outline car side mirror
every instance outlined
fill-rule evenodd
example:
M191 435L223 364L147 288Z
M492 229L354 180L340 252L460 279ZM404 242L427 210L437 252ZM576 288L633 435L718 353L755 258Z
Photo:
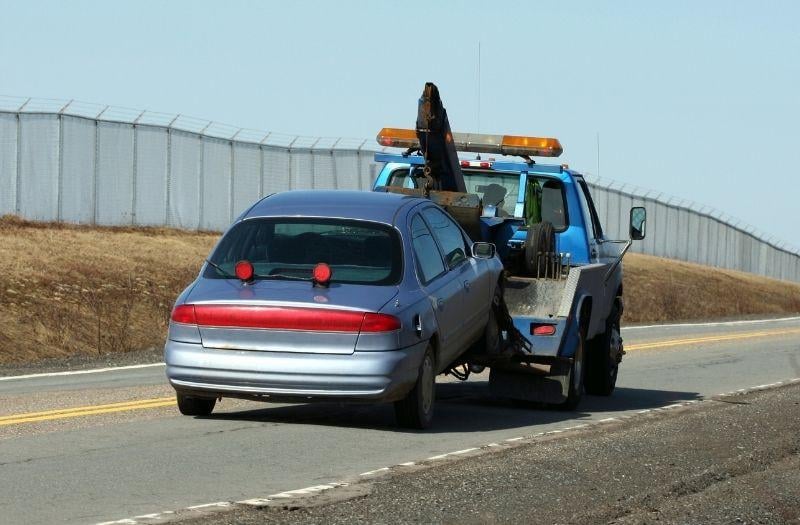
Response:
M633 207L630 211L630 227L629 231L631 240L641 240L645 238L646 232L646 209L643 207Z
M490 259L494 257L496 253L496 248L493 243L483 242L474 242L471 247L472 257L478 259Z

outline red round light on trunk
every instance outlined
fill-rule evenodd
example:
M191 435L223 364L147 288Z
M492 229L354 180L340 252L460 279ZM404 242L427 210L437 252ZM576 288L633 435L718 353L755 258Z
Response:
M319 263L314 267L313 274L313 278L315 282L324 285L328 284L332 276L332 271L329 265L325 263Z
M253 279L254 273L254 266L248 261L244 260L236 263L235 267L235 271L236 277L243 281L249 281Z

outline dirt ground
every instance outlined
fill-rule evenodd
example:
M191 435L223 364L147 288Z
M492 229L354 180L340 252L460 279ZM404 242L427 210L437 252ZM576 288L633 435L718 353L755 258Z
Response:
M372 523L507 523L723 524L740 523L779 524L800 523L800 383L780 388L714 399L689 407L645 415L627 421L590 427L550 438L545 436L528 444L417 471L386 476L373 482L361 482L344 489L356 496L336 502L334 493L309 500L258 508L241 506L225 512L181 521L195 525L213 525L278 523L329 524ZM325 497L335 502L324 504Z
M84 361L88 359L107 360L123 355L142 355L149 359L159 354L163 343L171 307L179 292L193 280L218 237L217 233L184 231L162 228L104 228L28 222L9 216L0 219L0 366L17 366L49 360ZM800 312L800 285L724 270L712 270L706 267L631 253L625 260L625 323L662 322L681 320L729 318L758 315L780 315Z

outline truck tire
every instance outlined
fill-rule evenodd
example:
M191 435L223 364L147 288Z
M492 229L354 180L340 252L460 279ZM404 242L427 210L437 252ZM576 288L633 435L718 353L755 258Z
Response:
M216 403L216 398L207 398L191 397L179 392L176 394L178 407L181 414L189 416L207 416L211 414Z
M435 397L435 363L432 348L428 346L423 357L415 385L405 398L395 402L394 406L397 423L404 428L422 429L428 428L432 422Z
M608 396L612 394L615 388L622 351L622 340L620 334L620 316L618 308L615 306L608 318L605 331L590 341L588 352L585 388L587 393L593 395Z
M539 277L544 277L548 272L548 260L546 254L549 252L554 252L556 248L555 237L552 223L546 221L529 226L528 233L525 241L523 254L524 260L524 269L530 276Z
M579 331L579 340L569 373L569 385L567 397L561 404L556 405L557 409L568 411L575 410L581 401L584 388L584 375L586 366L586 338L587 326L582 322Z

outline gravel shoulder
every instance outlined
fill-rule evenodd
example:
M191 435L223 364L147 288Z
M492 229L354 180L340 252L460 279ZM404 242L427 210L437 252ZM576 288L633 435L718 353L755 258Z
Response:
M196 525L275 523L544 523L798 523L800 514L800 383L784 387L719 398L684 408L647 414L617 423L596 425L556 436L546 436L524 445L407 472L400 472L332 491L301 503L262 507L238 506L229 511L185 520ZM349 493L356 496L332 503L338 490L342 499Z

